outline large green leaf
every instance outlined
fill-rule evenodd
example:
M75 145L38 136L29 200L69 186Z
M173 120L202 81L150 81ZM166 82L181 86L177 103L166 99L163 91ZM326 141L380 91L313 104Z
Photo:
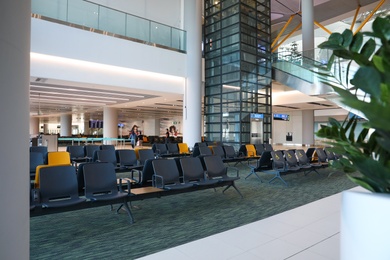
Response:
M358 69L358 70L351 81L351 84L355 85L355 86L374 97L379 99L381 94L381 76L379 72L373 67L369 67L363 66Z
M363 34L359 32L355 34L353 38L352 42L349 48L350 50L350 51L354 52L358 52L360 50L363 43Z
M376 46L375 40L371 38L371 39L368 40L363 46L360 53L366 57L366 58L370 58L373 54L375 52Z
M374 20L372 28L374 33L380 36L380 38L382 38L388 41L390 40L390 21L389 23L390 16L383 18L382 17L378 17Z
M353 34L351 30L347 29L342 33L343 41L342 45L345 47L349 47L352 42L353 38Z

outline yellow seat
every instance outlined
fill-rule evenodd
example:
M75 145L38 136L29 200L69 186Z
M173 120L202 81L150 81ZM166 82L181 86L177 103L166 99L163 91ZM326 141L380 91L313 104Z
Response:
M255 146L252 144L246 144L247 156L250 157L255 157L257 155Z
M48 155L48 165L64 165L71 164L70 153L68 152L49 152Z
M147 149L149 148L139 147L135 147L134 150L135 151L137 160L139 160L139 150L143 149Z
M39 188L39 172L41 168L54 166L61 165L71 165L71 161L70 154L69 152L65 152L61 151L63 152L49 152L48 155L48 165L40 165L36 167L36 171L34 185L35 188Z
M187 144L188 143L178 143L179 153L181 154L185 154L189 153L189 148Z

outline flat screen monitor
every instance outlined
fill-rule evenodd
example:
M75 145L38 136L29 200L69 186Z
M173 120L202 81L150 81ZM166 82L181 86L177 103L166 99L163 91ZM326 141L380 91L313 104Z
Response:
M289 121L290 120L290 116L287 114L274 114L273 117L274 120L276 120Z

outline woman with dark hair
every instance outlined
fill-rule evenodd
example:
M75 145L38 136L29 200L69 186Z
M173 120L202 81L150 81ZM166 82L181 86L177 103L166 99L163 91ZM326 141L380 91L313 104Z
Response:
M129 137L132 147L134 148L136 143L137 143L138 139L138 127L137 125L133 125L133 126L130 132Z

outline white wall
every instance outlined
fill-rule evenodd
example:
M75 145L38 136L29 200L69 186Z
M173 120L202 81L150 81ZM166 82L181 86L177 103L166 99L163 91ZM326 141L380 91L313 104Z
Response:
M120 87L172 93L184 93L184 79L186 72L186 58L184 54L130 41L91 32L37 19L32 19L31 50L32 54L31 61L31 76L53 79ZM100 67L96 64L105 64ZM153 72L148 74L144 72Z
M290 111L288 112L277 112L279 113L286 114L290 115L290 121L273 120L273 132L272 137L273 135L272 142L275 144L302 144L302 133L303 129L302 118L302 111ZM286 141L286 136L288 132L291 132L293 136L293 141Z

